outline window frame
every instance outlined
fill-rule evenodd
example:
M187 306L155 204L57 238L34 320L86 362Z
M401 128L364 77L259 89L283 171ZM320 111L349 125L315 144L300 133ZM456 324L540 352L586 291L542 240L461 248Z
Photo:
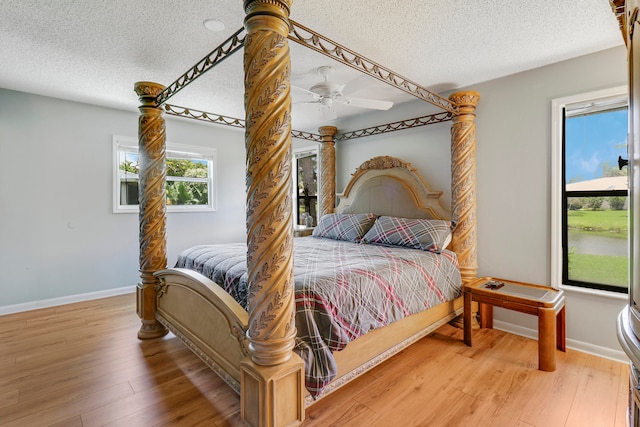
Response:
M208 203L206 206L202 205L172 205L166 204L167 212L213 212L217 211L217 181L216 177L217 167L217 150L214 148L173 143L174 142L166 142L166 158L196 159L207 161L208 171L208 177L206 180L202 178L186 179L182 177L176 177L170 181L187 181L191 182L200 181L208 183ZM113 213L139 213L139 204L133 205L124 205L120 204L121 196L121 190L119 168L119 152L124 151L138 153L138 140L134 138L118 135L114 135L112 141L113 163L112 161L113 173L112 185L113 187Z
M610 295L623 293L620 287L614 290L605 285L595 287L576 283L571 285L563 282L565 268L563 247L564 231L564 213L566 206L563 187L564 183L564 120L563 113L566 108L576 104L586 103L592 101L602 101L624 97L628 97L628 86L617 86L615 87L553 99L551 107L551 126L552 130L551 141L551 267L551 286L557 289L565 287L583 290L588 293Z

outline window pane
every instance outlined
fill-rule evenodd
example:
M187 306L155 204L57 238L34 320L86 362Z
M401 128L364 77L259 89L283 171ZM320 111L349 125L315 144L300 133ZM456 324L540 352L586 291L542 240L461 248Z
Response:
M138 166L138 154L134 152L124 151L118 151L119 165L119 171L124 172L132 173L137 175L139 171Z
M208 164L207 160L182 159L178 158L167 158L167 177L187 177L208 178Z
M617 110L567 118L565 122L565 163L566 173L565 178L567 184L619 176L627 176L626 168L619 170L617 163L618 156L627 157L627 108ZM589 187L579 189L585 191L592 189L606 190L607 186L602 187L605 183L596 181L589 183ZM568 186L567 191L578 190ZM626 183L625 178L620 178L619 181Z
M567 225L568 279L574 281L608 285L624 288L628 288L628 197L616 196L608 197L568 197Z
M565 262L566 281L570 284L589 284L597 288L615 290L628 288L628 187L627 168L619 168L617 162L619 156L627 158L627 108L619 108L575 116L575 111L568 110L565 122L565 195L566 199Z
M139 205L138 192L138 183L137 178L135 181L131 180L125 180L121 181L120 192L121 197L120 204L123 205Z
M172 181L167 180L167 205L208 205L208 183L204 182Z
M118 151L118 163L120 187L120 205L138 205L138 174L139 170L138 163L138 153L127 151Z
M312 226L317 224L317 155L297 158L297 175L298 191L297 195L298 201L298 224Z

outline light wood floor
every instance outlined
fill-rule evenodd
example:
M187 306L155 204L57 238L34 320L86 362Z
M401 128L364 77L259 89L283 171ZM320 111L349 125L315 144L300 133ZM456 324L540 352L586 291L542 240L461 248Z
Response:
M136 337L139 322L135 312L133 294L0 317L0 426L175 426L239 426L239 398L188 349L172 336L150 341L139 341ZM447 325L337 392L320 401L307 410L307 426L625 426L628 379L628 365L574 351L558 352L558 369L552 373L537 371L537 349L535 341L494 330L475 331L473 349L462 344L462 331Z

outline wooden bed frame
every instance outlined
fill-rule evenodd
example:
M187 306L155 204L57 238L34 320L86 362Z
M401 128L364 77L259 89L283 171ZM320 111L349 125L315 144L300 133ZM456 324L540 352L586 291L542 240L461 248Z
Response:
M409 163L390 157L378 157L361 165L346 188L336 209L342 212L367 212L408 217L454 218L457 222L451 247L457 254L464 283L476 277L475 110L480 95L472 91L455 93L446 99L343 47L328 50L318 39L338 45L313 32L314 37L304 38L296 30L312 31L289 20L290 0L245 0L245 39L240 41L239 30L222 50L229 52L237 50L235 44L244 45L247 172L247 263L250 287L249 310L245 310L218 286L198 273L177 269L166 269L165 140L163 105L170 95L185 86L184 75L168 88L153 82L137 82L135 89L141 100L139 125L140 259L141 282L137 290L137 311L142 323L137 337L151 339L173 332L240 394L242 420L252 426L295 426L304 420L304 407L313 403L304 387L303 362L293 351L295 335L293 288L293 237L291 187L290 69L288 39L298 42L448 111L452 116L451 144L452 160L452 214L439 204L440 193L431 191ZM323 393L322 397L396 353L461 313L462 303L459 298L358 338L335 356L339 369L338 376ZM323 214L335 211L335 127L321 127L318 141L322 143L320 180L322 190L319 211ZM185 74L194 79L213 61L208 60L197 64Z
M198 273L186 269L174 268L153 273L160 281L157 291L157 320L179 337L237 392L241 390L240 360L249 355L248 344L245 336L248 325L248 313L216 284ZM341 199L336 211L348 213L370 213L408 218L450 219L450 213L441 206L439 199L442 193L431 191L410 164L389 156L371 159L359 167ZM453 318L462 313L462 297L425 312L420 313L368 334L350 343L345 350L334 353L339 369L338 377L325 389L318 399L385 360ZM305 391L305 401L308 406L315 401Z

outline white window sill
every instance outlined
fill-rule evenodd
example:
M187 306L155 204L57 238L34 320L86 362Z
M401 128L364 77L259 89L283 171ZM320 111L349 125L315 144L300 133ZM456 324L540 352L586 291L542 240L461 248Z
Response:
M629 295L625 293L621 293L603 290L586 288L577 286L567 285L560 285L560 289L567 293L576 293L608 298L615 300L625 301L629 299Z

